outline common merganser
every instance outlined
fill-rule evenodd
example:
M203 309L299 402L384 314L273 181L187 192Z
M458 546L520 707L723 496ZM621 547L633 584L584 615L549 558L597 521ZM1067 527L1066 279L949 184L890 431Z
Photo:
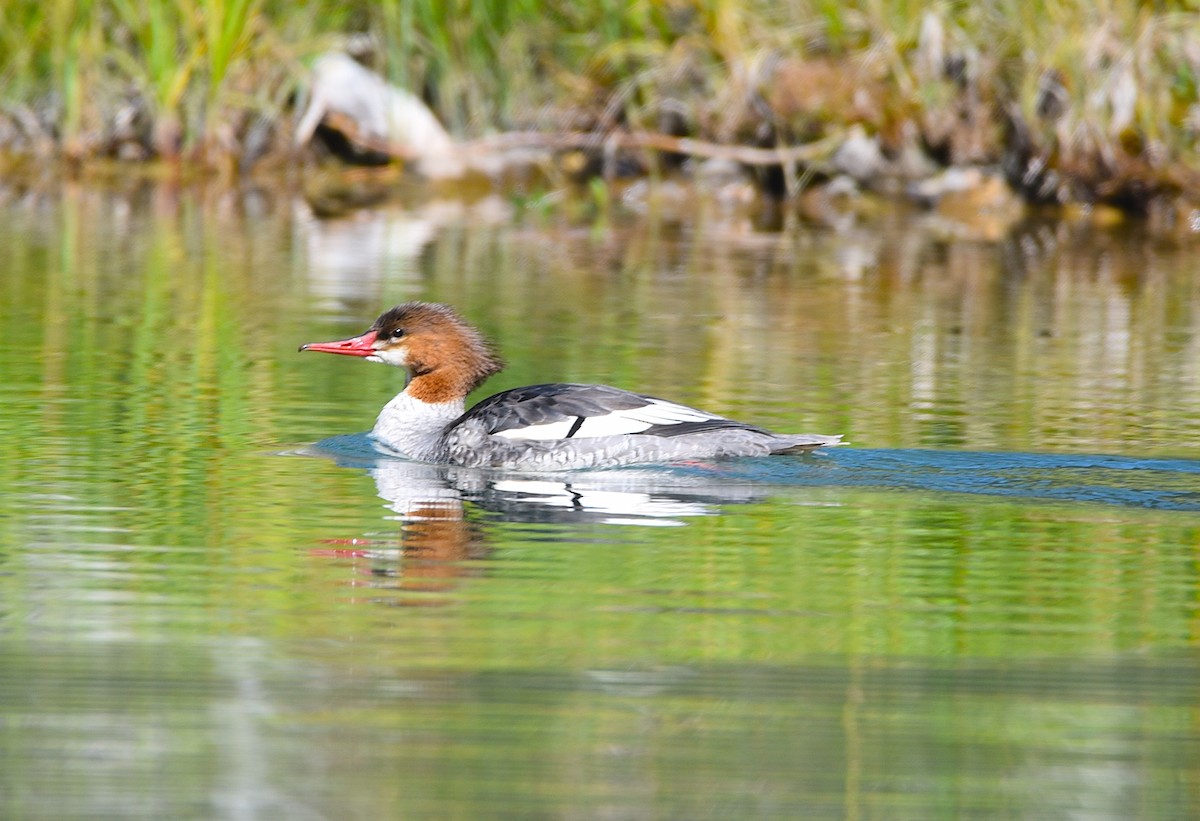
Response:
M554 383L515 388L493 395L464 412L465 396L503 368L503 362L482 335L447 305L410 301L382 313L365 333L347 340L302 345L299 349L354 356L406 369L409 379L404 389L383 408L370 435L384 450L423 462L504 469L546 471L700 459L798 453L841 444L841 435L781 434L662 399L601 385Z

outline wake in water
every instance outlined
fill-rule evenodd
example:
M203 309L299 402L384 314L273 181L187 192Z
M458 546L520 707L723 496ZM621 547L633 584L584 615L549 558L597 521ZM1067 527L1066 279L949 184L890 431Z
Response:
M635 519L715 514L717 505L760 501L780 487L880 488L889 490L984 495L1058 502L1089 503L1165 510L1200 511L1200 461L1084 455L885 449L841 449L807 456L725 460L708 463L570 471L553 474L508 474L494 471L427 465L378 454L366 435L332 437L303 450L304 454L331 458L343 466L366 469L374 476L381 496L397 505L407 496L426 496L437 487L483 506L510 513L557 510L573 517L593 511L601 521L629 515Z
M1062 502L1083 502L1167 510L1200 511L1200 462L1191 460L1147 459L1114 456L920 450L846 449L807 459L742 461L735 472L750 480L782 485L885 488L895 490L977 494Z

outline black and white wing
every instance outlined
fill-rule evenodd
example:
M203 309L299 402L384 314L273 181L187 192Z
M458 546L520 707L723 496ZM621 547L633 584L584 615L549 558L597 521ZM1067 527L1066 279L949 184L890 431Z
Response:
M767 432L762 429L672 402L607 386L555 383L518 388L494 395L470 409L459 421L481 424L490 435L516 440L574 439L633 434L641 434L670 437L712 430L737 429Z

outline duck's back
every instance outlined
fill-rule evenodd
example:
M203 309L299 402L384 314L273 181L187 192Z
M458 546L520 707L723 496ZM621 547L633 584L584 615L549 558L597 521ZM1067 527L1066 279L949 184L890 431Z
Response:
M765 456L773 453L796 452L839 444L840 437L778 434L762 428L661 399L608 386L554 383L519 388L496 394L470 409L447 428L446 445L450 463L479 467L484 466L526 470L556 470L736 456Z

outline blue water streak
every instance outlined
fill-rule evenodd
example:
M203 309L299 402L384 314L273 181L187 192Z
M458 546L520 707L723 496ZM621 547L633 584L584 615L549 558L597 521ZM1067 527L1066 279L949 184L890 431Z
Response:
M996 452L945 451L906 449L856 449L846 448L806 458L742 461L738 471L749 480L799 486L866 487L921 491L976 494L1069 502L1088 502L1131 507L1193 511L1200 510L1200 461L1177 459L1146 459L1118 456Z

